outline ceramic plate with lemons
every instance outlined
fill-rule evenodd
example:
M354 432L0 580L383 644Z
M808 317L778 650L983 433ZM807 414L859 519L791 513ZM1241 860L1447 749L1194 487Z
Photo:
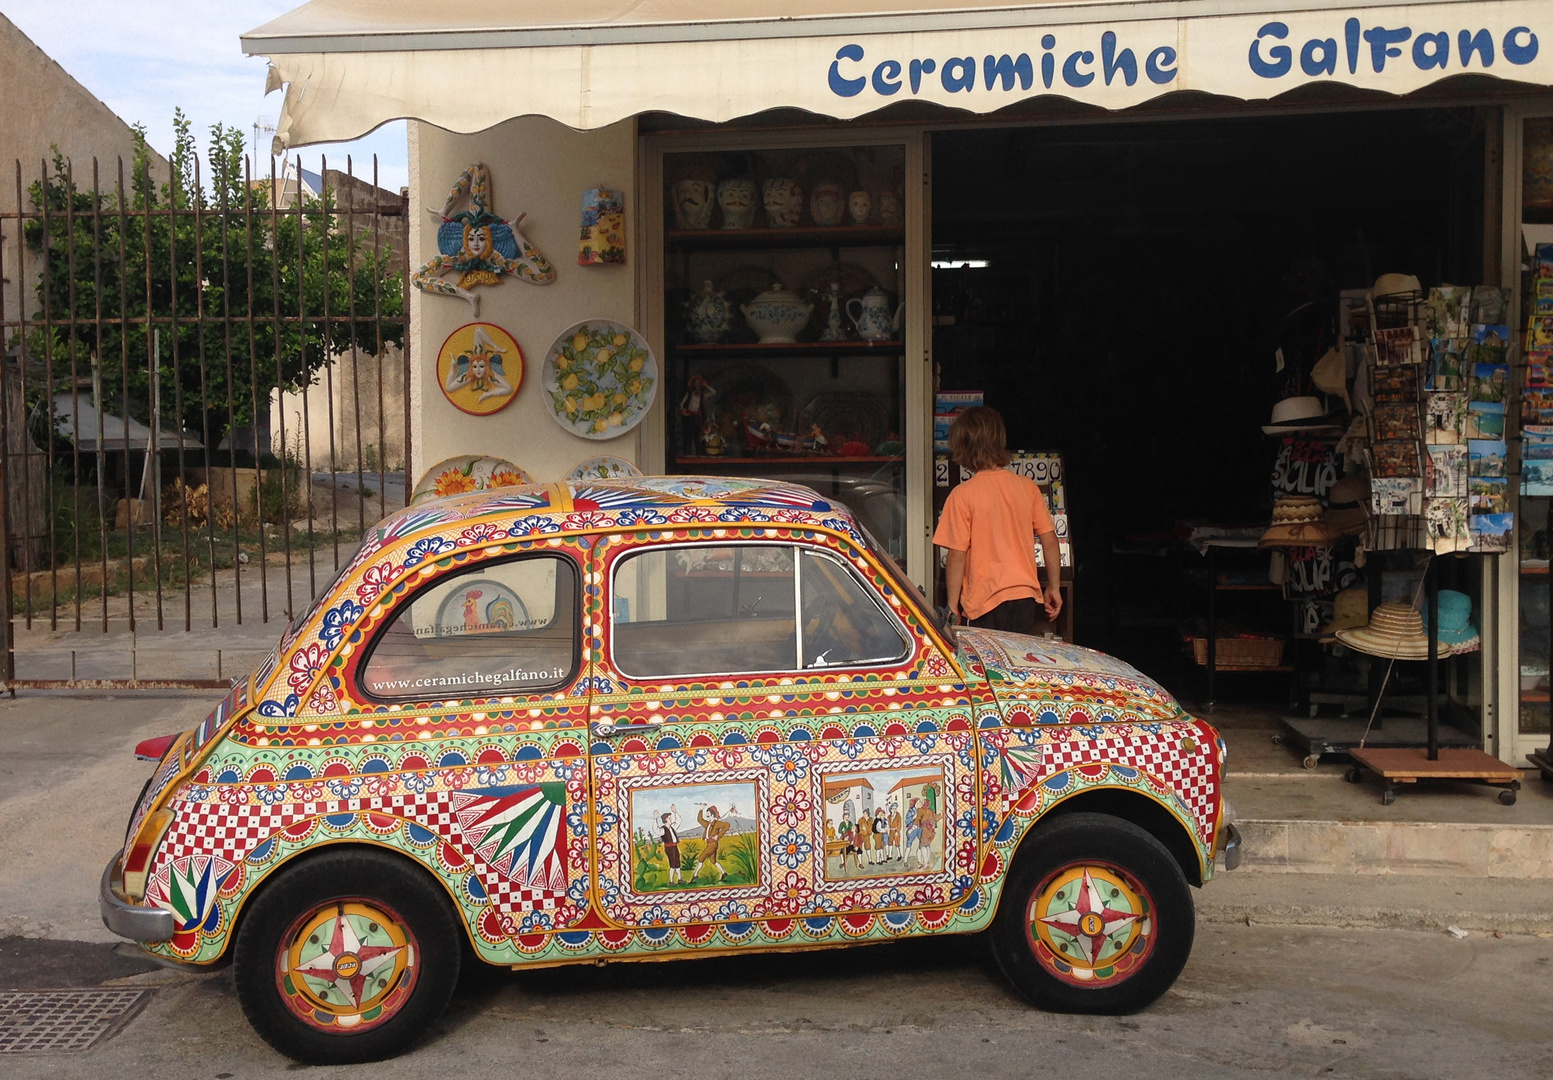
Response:
M548 351L542 370L542 383L557 422L575 435L595 440L612 439L627 432L642 420L656 395L659 377L656 361L644 338L629 326L609 320L595 319L577 323L559 335Z

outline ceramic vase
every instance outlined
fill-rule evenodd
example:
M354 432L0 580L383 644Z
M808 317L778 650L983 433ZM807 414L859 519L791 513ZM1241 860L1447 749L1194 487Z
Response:
M806 304L796 293L786 290L779 281L741 308L747 322L757 334L761 343L793 343L798 333L807 325L814 304Z
M699 179L685 179L673 184L672 193L676 228L696 230L705 229L710 226L714 205L715 191L712 182Z
M859 190L851 193L848 198L848 213L853 224L858 225L867 224L872 210L872 199L867 191Z
M821 341L841 341L847 339L842 319L842 311L843 307L840 295L840 285L837 281L830 284L829 301L829 308L826 328L821 335Z
M763 185L763 203L769 225L774 228L789 228L799 224L803 209L802 189L796 181L791 179L778 178L766 180Z
M810 213L815 225L828 227L840 225L846 212L846 195L841 185L833 182L820 182L813 187L810 203Z
M902 223L902 206L900 194L892 191L885 191L880 194L878 202L879 221L882 226L899 227Z
M749 179L731 179L721 181L717 188L717 200L722 212L722 229L747 229L753 226L756 208L756 186L754 181Z
M703 281L703 289L690 298L685 304L686 326L691 336L704 344L720 341L731 325L731 307L723 293L714 290L712 281Z

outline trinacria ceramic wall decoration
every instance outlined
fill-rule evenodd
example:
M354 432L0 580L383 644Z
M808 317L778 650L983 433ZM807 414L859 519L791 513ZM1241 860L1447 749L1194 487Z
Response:
M553 282L556 272L546 257L521 234L520 224L525 214L508 221L491 212L490 176L483 163L471 164L457 179L441 211L429 210L443 221L436 234L439 253L411 274L411 283L423 291L462 298L479 314L479 302L474 286L499 284L503 275L513 275L532 284L543 285ZM457 211L453 208L467 195L468 209ZM460 275L455 283L445 280L442 276L456 272Z
M471 323L457 329L446 339L438 355L437 366L438 385L449 401L458 409L472 415L490 415L506 407L515 397L522 381L524 360L520 345L504 330L492 323Z

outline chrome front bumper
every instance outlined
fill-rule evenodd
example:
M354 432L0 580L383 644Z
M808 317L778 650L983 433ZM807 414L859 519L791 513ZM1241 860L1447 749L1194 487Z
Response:
M1221 850L1224 858L1224 865L1226 870L1235 870L1242 864L1244 857L1243 837L1237 826L1233 823L1226 822L1221 826L1224 838Z
M105 926L116 935L139 942L157 942L171 939L175 931L174 915L169 911L132 904L122 898L118 886L119 858L115 855L105 867L101 878L99 894L99 910Z

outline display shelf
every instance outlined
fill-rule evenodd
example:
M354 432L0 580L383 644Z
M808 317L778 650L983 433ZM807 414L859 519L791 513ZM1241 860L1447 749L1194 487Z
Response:
M860 464L879 464L905 461L903 456L868 456L844 457L837 455L808 455L798 454L790 455L773 454L756 456L679 456L674 459L676 465L751 464L769 465L826 464L837 465Z
M845 225L832 227L818 226L783 228L719 229L692 230L671 228L665 231L665 240L669 246L689 250L710 250L740 248L827 248L896 245L904 244L905 232L903 227L876 225Z
M904 342L898 340L866 341L854 341L834 342L756 343L700 343L671 346L670 352L690 356L742 356L768 358L830 357L852 355L894 355L904 350Z

